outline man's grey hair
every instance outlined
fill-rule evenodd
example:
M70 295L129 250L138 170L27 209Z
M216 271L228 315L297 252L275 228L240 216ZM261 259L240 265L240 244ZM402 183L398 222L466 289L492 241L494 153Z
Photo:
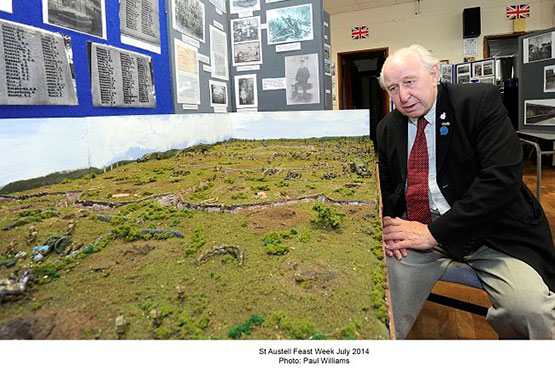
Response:
M431 70L433 66L439 65L439 60L433 56L431 52L422 46L417 44L410 45L412 46L399 49L387 58L382 67L381 73L379 79L380 86L384 89L386 89L384 75L384 71L390 59L394 58L398 56L415 55L419 57L421 61L423 70Z

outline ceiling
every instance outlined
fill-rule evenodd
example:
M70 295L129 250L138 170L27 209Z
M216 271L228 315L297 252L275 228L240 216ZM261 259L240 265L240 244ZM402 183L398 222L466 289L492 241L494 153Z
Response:
M324 10L328 12L330 15L355 11L367 9L387 6L404 3L416 2L416 0L323 0L324 6Z

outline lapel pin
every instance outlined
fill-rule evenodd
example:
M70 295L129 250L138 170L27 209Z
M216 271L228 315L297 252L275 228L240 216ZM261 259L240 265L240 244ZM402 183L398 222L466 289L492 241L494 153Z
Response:
M450 126L450 122L441 122L442 127L443 126L448 126L446 127Z
M443 125L440 128L440 135L445 136L443 135L447 135L449 130L447 126Z
M443 120L447 119L446 118L446 113L444 112L440 115L440 119Z

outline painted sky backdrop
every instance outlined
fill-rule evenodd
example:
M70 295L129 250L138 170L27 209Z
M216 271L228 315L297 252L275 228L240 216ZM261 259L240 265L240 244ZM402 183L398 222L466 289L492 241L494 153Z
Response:
M340 111L262 112L251 112L223 114L184 114L71 118L0 119L0 187L15 181L34 178L61 171L67 171L90 167L103 168L117 161L137 159L147 153L186 148L198 144L209 144L233 138L250 139L303 138L332 136L352 136L369 135L369 110L346 110Z

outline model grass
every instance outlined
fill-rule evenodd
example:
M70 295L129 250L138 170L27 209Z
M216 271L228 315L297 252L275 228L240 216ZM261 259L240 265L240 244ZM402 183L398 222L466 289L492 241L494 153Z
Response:
M152 154L102 173L97 173L3 196L0 205L0 338L94 339L388 339L380 229L371 145L367 138L338 138L328 139L255 141L233 141L163 154Z

